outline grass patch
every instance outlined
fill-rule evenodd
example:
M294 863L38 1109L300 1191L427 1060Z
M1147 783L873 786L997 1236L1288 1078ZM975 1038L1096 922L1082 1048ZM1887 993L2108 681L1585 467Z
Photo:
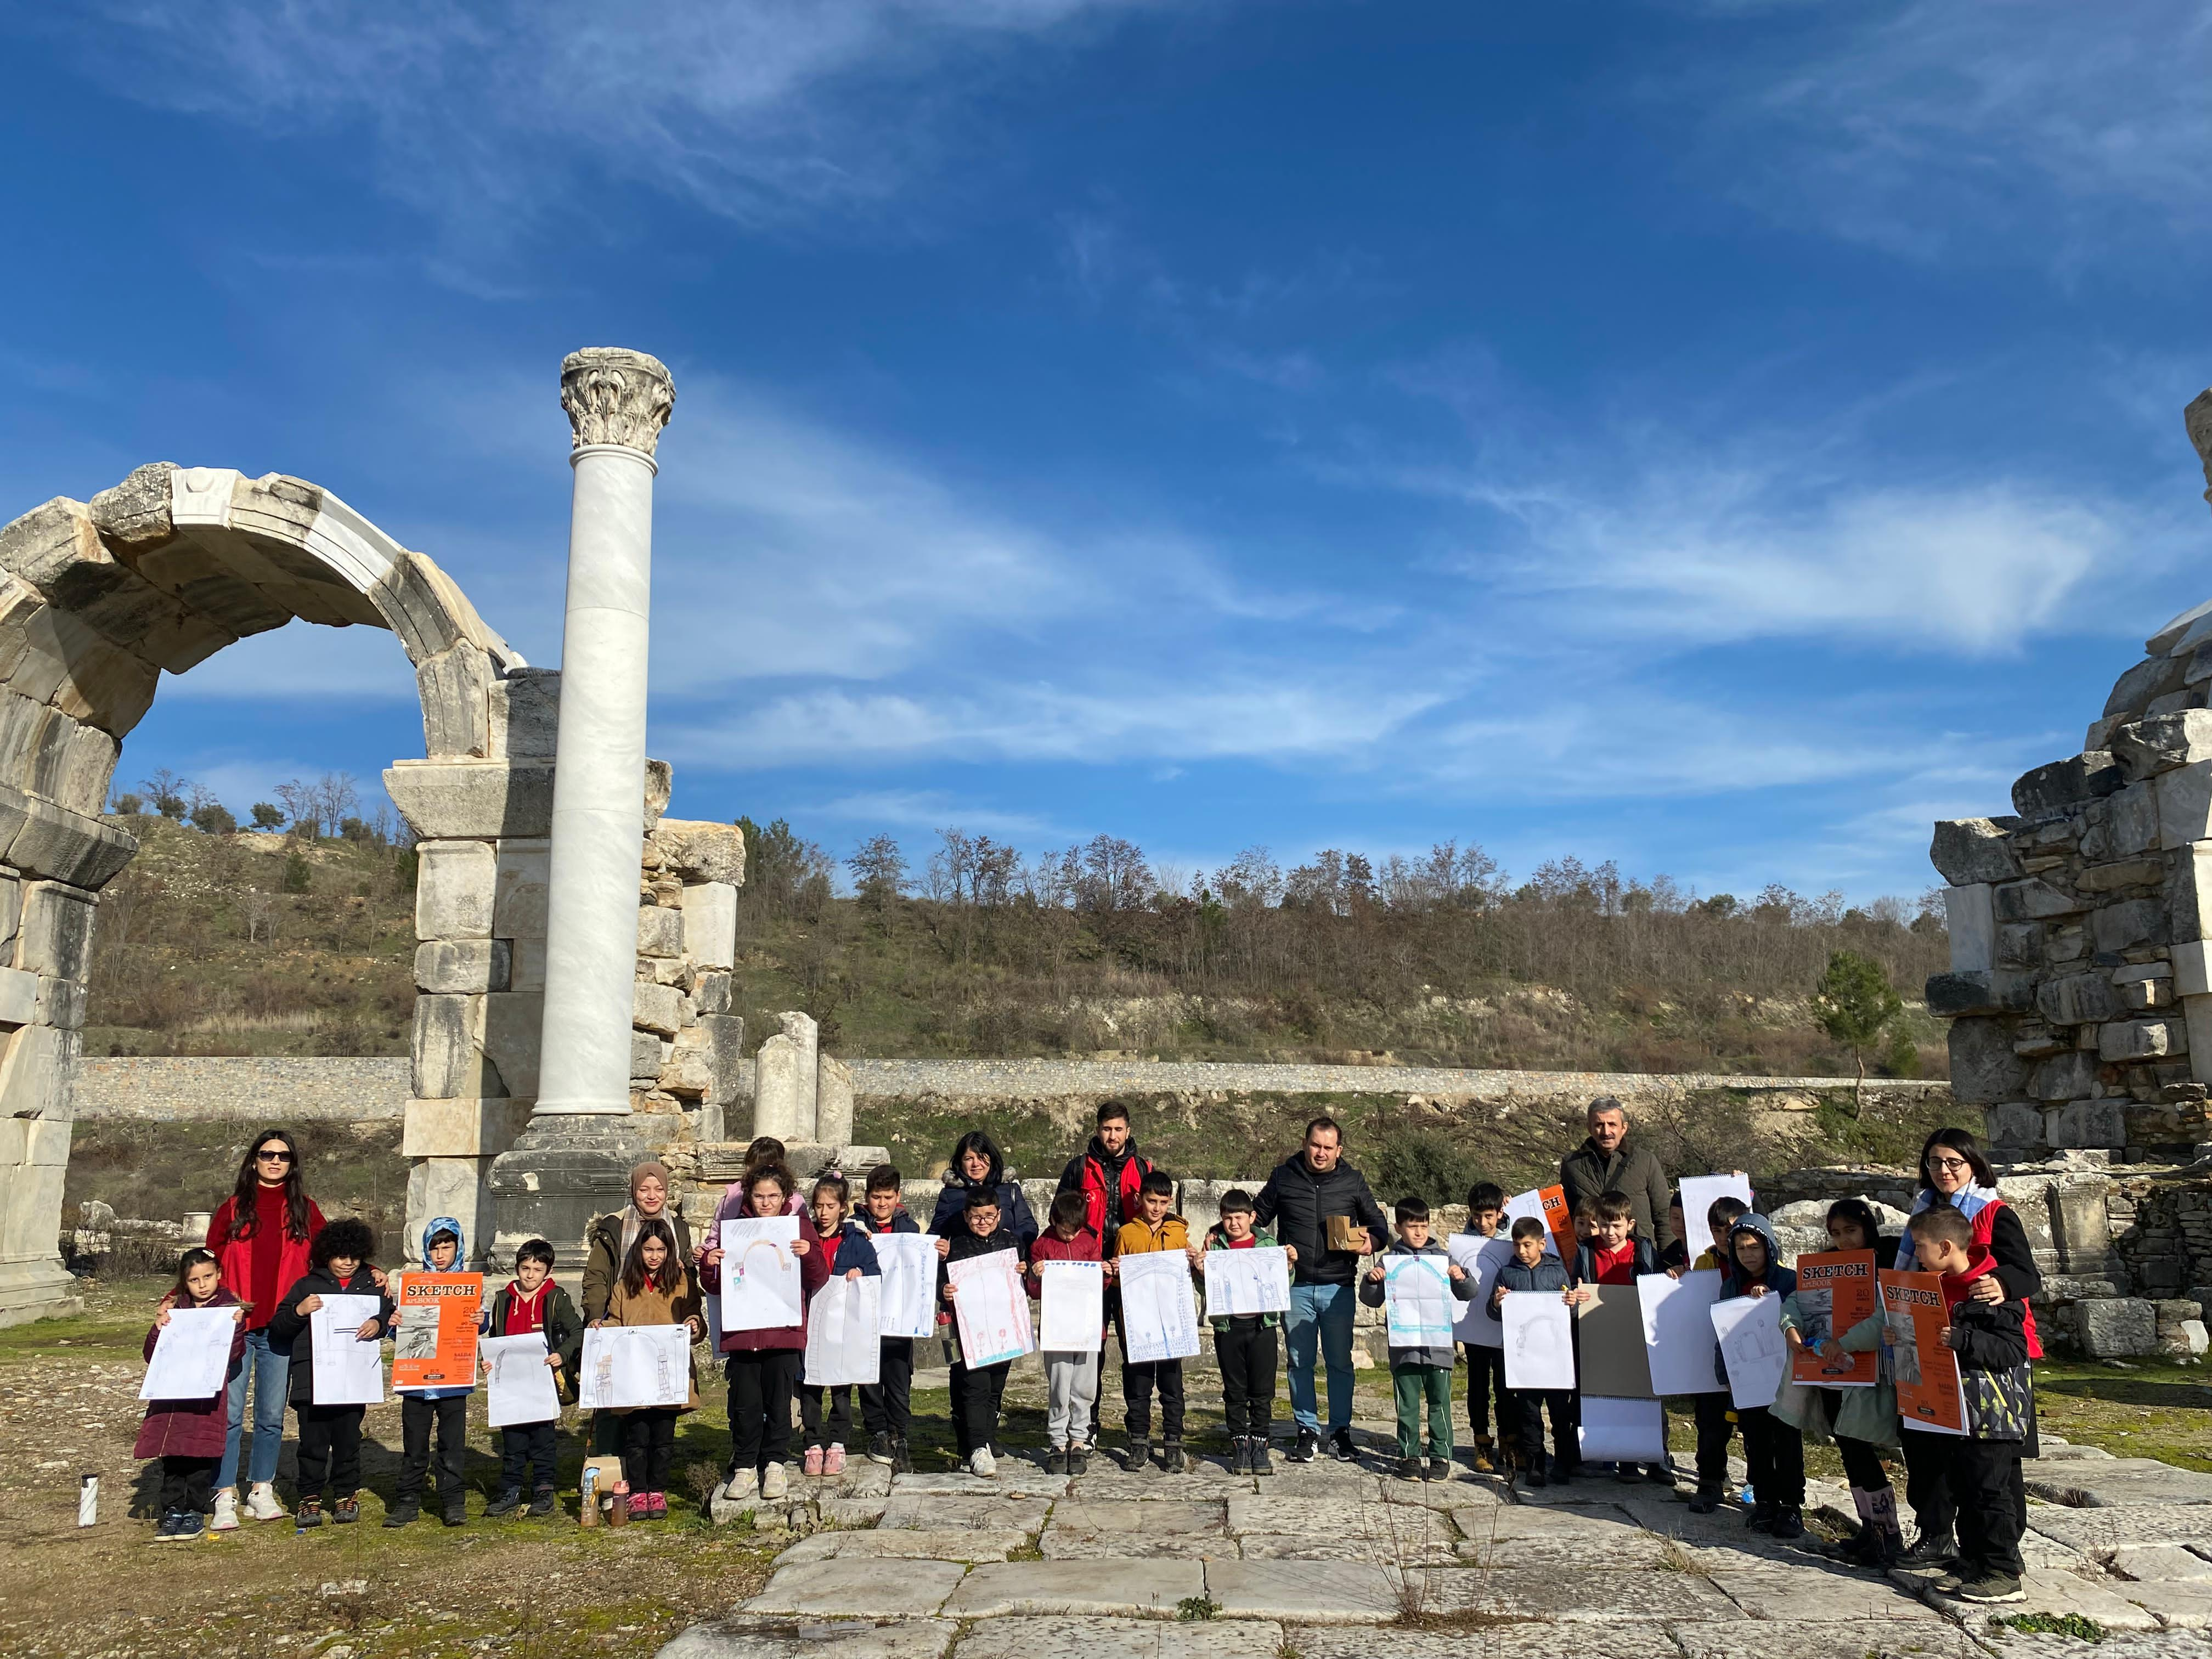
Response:
M2097 1620L2078 1613L2026 1613L1996 1617L1991 1620L1992 1626L2028 1633L2063 1635L2094 1644L2106 1640L2106 1632Z
M1182 1598L1177 1602L1175 1615L1177 1621L1191 1622L1212 1621L1221 1610L1221 1605L1201 1595Z
M2151 1457L2196 1471L2212 1473L2212 1392L2203 1368L2155 1360L2136 1361L2125 1370L2089 1361L2048 1360L2034 1367L2039 1423L2045 1430L2075 1443L2097 1447L2118 1455Z

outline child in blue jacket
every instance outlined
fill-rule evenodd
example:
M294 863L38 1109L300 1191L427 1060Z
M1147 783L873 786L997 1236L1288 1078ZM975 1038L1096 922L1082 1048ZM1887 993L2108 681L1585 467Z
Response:
M1802 1438L1798 1428L1765 1407L1735 1407L1754 1502L1746 1524L1752 1529L1788 1540L1803 1535L1802 1508L1805 1489ZM1778 1243L1766 1218L1747 1212L1731 1225L1719 1301L1740 1297L1792 1296L1798 1279L1793 1270L1780 1266Z

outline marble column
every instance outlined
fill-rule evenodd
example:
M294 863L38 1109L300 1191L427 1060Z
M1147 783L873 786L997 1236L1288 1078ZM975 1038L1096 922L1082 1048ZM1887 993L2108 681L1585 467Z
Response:
M645 1140L630 1122L629 1083L643 811L650 593L651 511L657 439L673 407L673 382L665 366L647 354L603 348L573 352L562 363L562 402L573 427L574 489L551 821L543 1019L538 1092L529 1127L491 1171L499 1247L533 1235L549 1238L566 1260L580 1255L583 1228L592 1213L624 1202L627 1167L642 1155Z

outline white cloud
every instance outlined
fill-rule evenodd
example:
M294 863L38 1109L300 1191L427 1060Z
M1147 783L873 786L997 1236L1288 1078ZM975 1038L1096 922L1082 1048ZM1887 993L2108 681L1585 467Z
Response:
M948 828L1000 836L1061 836L1067 833L1041 816L956 801L947 792L883 790L852 793L800 809L808 819L821 818L871 827L930 830Z

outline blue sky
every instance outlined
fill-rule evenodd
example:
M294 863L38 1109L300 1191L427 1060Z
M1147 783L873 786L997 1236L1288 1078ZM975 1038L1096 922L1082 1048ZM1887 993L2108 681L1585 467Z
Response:
M2179 410L2212 376L2203 292L2212 27L2196 6L2054 0L1522 5L996 0L690 0L684 6L135 3L0 9L12 67L0 185L16 252L0 267L0 516L100 488L149 459L307 477L440 561L533 662L556 663L568 487L556 365L580 343L651 349L678 380L659 483L652 751L676 763L679 815L783 817L836 852L882 829L921 850L947 823L1042 848L1110 831L1188 872L1264 842L1286 864L1328 845L1382 854L1476 840L1516 874L1559 854L1742 893L1772 880L1864 898L1924 888L1929 819L2002 809L2017 772L2069 752L2152 627L2206 594L2207 514ZM171 766L243 807L282 778L422 752L411 679L389 635L292 624L167 683L118 776Z

